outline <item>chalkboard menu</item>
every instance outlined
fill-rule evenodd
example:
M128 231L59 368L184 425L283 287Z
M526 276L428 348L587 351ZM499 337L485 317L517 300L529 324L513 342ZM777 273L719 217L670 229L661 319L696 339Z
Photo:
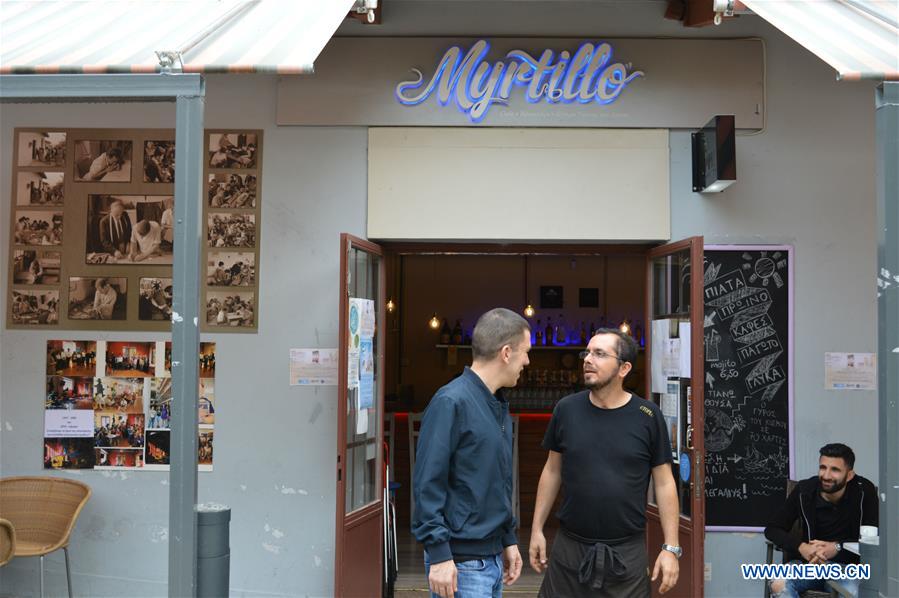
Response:
M790 388L791 248L783 246L719 247L705 249L704 282L705 391L704 396L706 462L705 471L706 526L722 528L760 528L766 525L771 514L784 502L791 457L789 410Z

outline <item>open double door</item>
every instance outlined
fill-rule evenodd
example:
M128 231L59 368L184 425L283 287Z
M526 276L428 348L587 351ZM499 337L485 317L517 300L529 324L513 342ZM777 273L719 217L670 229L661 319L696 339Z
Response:
M340 254L339 349L335 572L335 596L342 598L371 598L381 595L386 573L383 550L384 540L383 399L385 292L384 251L379 245L343 233ZM671 469L677 482L680 506L679 541L684 548L679 583L666 596L691 597L702 596L703 580L704 507L703 388L704 371L703 326L703 241L701 236L651 249L647 255L647 364L662 357L652 353L663 347L670 359L675 345L690 358L675 372L669 366L653 386L652 367L647 365L647 383L650 398L660 406L668 421L675 461ZM374 327L371 335L372 363L359 365L357 300L373 302ZM651 568L663 541L658 509L650 492L647 514L647 542ZM370 386L363 389L358 380L362 368L371 367ZM652 591L657 595L658 582Z

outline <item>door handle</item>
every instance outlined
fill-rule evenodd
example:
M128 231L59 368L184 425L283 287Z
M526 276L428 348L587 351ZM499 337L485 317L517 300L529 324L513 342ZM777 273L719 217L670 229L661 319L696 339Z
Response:
M692 424L687 426L686 434L685 447L689 450L694 450L693 441L693 428Z

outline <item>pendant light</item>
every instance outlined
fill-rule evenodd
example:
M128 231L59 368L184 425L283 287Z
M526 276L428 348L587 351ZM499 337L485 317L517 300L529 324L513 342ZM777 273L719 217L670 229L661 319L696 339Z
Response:
M536 313L535 309L529 301L528 290L528 257L526 254L524 257L524 301L526 305L523 311L524 316L529 319L534 317Z

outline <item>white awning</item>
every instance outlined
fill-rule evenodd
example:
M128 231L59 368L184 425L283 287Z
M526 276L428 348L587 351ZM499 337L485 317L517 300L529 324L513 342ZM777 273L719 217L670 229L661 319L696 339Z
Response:
M894 0L742 0L746 6L837 70L839 79L856 80L863 79L886 80L899 80L899 3Z
M269 72L285 74L312 73L314 61L353 6L353 0L113 0L61 1L3 0L0 6L0 74L29 73L153 73L163 70L158 53L166 53L173 61L173 69L196 73L225 72Z

